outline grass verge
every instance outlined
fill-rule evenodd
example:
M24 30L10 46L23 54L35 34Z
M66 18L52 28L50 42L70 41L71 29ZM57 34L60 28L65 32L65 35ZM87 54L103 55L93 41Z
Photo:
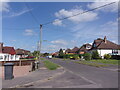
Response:
M40 58L40 60L45 60L45 58Z
M98 63L111 64L116 65L120 65L120 60L111 60L113 59L106 60L102 59L104 60L90 60L90 61Z
M97 67L107 67L108 65L99 64L95 63L91 63L86 61L75 61L75 63L77 63L87 65Z
M43 61L44 64L46 68L48 68L50 70L56 70L59 66L60 68L60 66L50 61L46 60L47 61Z

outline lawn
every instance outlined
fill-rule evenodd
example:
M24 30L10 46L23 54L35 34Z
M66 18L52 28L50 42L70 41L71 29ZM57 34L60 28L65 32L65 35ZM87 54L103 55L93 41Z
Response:
M55 70L60 66L50 61L46 60L44 61L43 62L46 68L48 68L50 70Z
M40 60L45 60L45 58L40 58Z
M110 59L108 60L89 60L92 62L100 63L109 64L118 65L119 63L117 62L120 62L120 60L114 60Z

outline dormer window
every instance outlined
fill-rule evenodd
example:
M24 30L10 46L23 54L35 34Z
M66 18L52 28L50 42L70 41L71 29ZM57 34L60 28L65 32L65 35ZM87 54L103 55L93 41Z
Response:
M91 47L92 46L87 46L86 49L90 49Z
M94 44L93 47L96 47L96 44Z

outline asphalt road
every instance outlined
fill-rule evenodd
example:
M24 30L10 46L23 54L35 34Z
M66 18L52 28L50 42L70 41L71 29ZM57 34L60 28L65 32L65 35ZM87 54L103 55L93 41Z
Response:
M51 61L60 65L66 69L67 70L75 75L79 76L83 79L91 83L95 84L100 88L118 88L118 72L116 71L108 70L101 68L99 68L91 66L84 65L76 63L75 63L71 61L67 62L69 61L56 60L48 59Z

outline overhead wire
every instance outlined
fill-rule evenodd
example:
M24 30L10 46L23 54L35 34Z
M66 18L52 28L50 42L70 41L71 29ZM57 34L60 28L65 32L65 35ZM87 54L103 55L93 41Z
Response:
M80 13L70 16L59 19L57 20L61 20L61 21L69 18L77 16L81 14L82 14L96 10L100 8L102 8L115 3L117 2L112 2L107 4L106 4L92 9L84 11L85 12ZM53 20L55 21L46 22L48 23L44 23L41 25L47 25L58 21Z
M30 14L33 18L37 25L38 23L39 25L39 22L30 9L30 7L25 1L25 5L30 11L29 12Z

